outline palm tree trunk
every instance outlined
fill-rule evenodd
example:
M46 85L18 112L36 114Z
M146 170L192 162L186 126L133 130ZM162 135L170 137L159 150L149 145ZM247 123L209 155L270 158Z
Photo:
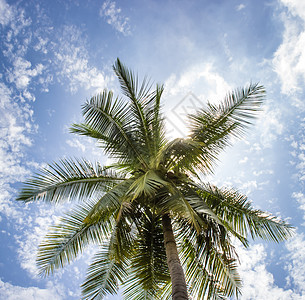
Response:
M165 248L166 249L167 263L169 268L172 284L172 300L183 300L188 299L187 288L184 274L178 254L177 247L174 236L170 218L167 214L162 216L163 231Z

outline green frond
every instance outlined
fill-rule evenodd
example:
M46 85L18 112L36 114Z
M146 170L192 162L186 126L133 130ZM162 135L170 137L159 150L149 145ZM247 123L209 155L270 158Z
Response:
M89 299L102 298L108 294L115 294L118 292L119 284L124 282L128 274L129 257L132 255L133 250L134 238L131 230L131 226L124 217L113 227L111 236L109 240L95 256L91 264L88 269L86 280L82 285L82 293L85 299Z
M192 296L196 299L223 299L235 295L237 298L241 285L241 280L237 271L236 255L234 249L227 240L220 242L222 234L218 232L217 226L213 229L210 223L208 228L200 233L186 223L180 221L175 224L179 229L177 238L182 251L180 253L182 262L186 270L186 278L189 285ZM224 241L225 247L221 246Z
M37 258L37 264L41 275L47 275L59 267L63 267L77 257L78 254L83 252L84 248L91 243L102 243L103 240L108 237L112 229L112 226L110 220L113 210L109 209L104 211L104 215L100 218L99 222L88 224L83 222L94 206L94 202L86 204L83 204L75 209L70 213L61 218L60 222L52 227L39 247Z
M136 239L133 255L131 258L129 276L126 282L123 286L125 299L165 299L161 297L163 289L170 281L170 276L166 261L166 254L164 246L163 237L162 224L160 216L153 216L150 211L146 210L137 222L139 230Z
M165 128L164 119L161 113L161 97L164 89L163 85L157 85L155 91L149 100L145 110L151 142L152 143L151 150L151 160L152 158L151 167L153 168L157 168L157 164L154 164L154 160L157 154L166 142L165 133Z
M177 138L167 143L159 152L156 159L157 163L156 164L157 166L162 165L168 170L174 170L183 173L188 173L196 176L196 170L203 164L206 169L210 169L208 157L204 158L207 160L205 162L201 161L202 148L202 144L198 142L187 139L181 138Z
M223 221L241 236L246 237L249 233L253 239L257 237L267 240L278 242L286 240L293 234L292 229L293 227L285 222L280 220L275 217L260 210L253 208L246 196L232 189L218 189L217 187L210 185L204 185L198 192L201 196Z
M123 162L128 162L133 164L137 161L146 167L146 163L143 156L143 149L137 139L137 132L133 124L133 116L127 104L123 101L119 99L113 99L112 93L105 90L101 93L93 97L82 106L83 113L86 125L82 124L78 125L74 124L71 130L73 132L97 138L101 141L101 145L107 154Z
M81 124L72 124L72 127L70 128L70 132L85 136L91 137L96 139L100 142L100 146L103 148L105 146L104 143L107 145L110 141L108 137L100 132L89 125L84 123L79 123Z
M92 262L89 267L86 280L82 285L82 293L84 299L101 299L108 294L117 294L119 287L119 283L123 282L127 274L125 261L117 262L109 257L109 248L103 247L94 257Z
M42 169L41 171L24 183L24 185L17 199L19 201L29 202L30 201L41 200L49 202L56 202L74 199L85 200L89 198L96 193L100 193L107 190L122 180L124 179L109 169L103 167L98 163L94 164L84 159L63 159L58 163L54 163L54 164Z
M157 193L159 189L167 186L168 182L162 179L155 170L150 170L138 176L138 177L134 179L134 181L130 187L128 194L132 196L133 199L135 199L142 195L143 195L151 199L152 197L156 196Z
M113 66L113 69L119 80L121 87L122 91L130 100L135 101L135 100L140 103L146 103L151 93L151 88L152 86L149 80L146 78L140 83L137 75L132 71L124 65L122 63L118 58Z
M92 208L84 220L84 223L88 224L92 224L93 223L98 222L103 214L103 212L109 208L114 208L119 212L122 205L122 204L127 197L128 199L127 195L131 185L134 181L133 179L127 179L122 182L118 184L115 186L101 197Z
M222 103L215 105L208 103L207 107L200 110L195 114L189 116L191 123L190 127L191 131L189 138L193 141L196 141L202 143L201 161L208 154L207 160L210 161L210 159L215 160L220 152L225 146L230 145L231 137L240 137L244 131L253 121L258 112L261 108L265 95L264 87L257 84L250 84L249 86L243 89L238 89L227 95Z
M151 154L153 150L153 146L154 142L152 136L150 124L148 119L149 115L149 107L152 101L156 96L156 92L150 91L152 86L149 81L145 77L141 85L140 83L139 85L138 76L121 63L118 58L113 67L114 71L118 78L123 92L128 98L130 102L129 110L132 116L132 122L138 134L138 138L141 142L142 146L142 152L143 150L147 151L147 154Z
M217 223L221 224L222 222L210 207L203 201L201 197L185 184L181 187L178 187L172 184L170 190L170 194L163 197L160 203L160 213L171 213L179 218L184 219L190 224L199 232L206 227L206 218L212 219Z
M207 108L200 109L197 114L190 115L192 132L191 135L194 139L198 138L206 143L207 145L216 140L218 140L218 135L223 138L226 132L236 135L240 133L252 123L259 110L260 112L265 95L265 89L257 84L250 84L248 87L237 89L226 96L223 102L218 105L214 105L208 102ZM213 132L216 128L216 132L213 136Z

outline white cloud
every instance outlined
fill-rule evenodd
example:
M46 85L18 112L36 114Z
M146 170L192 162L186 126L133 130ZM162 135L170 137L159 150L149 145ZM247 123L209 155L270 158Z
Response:
M297 201L299 205L299 209L303 211L304 213L303 218L305 221L305 195L301 192L293 192L292 197ZM305 226L305 223L301 224L304 226Z
M305 297L305 250L304 252L305 246L305 240L304 235L303 233L297 234L286 242L286 246L289 251L288 259L289 258L288 270L290 278L289 279L298 287L298 291L303 295L303 300Z
M120 8L116 8L116 3L113 1L109 1L109 0L104 2L101 8L100 12L100 16L104 17L109 25L113 26L116 30L125 35L129 35L130 33L129 18L122 16Z
M26 224L23 223L22 225L26 225L26 229L21 230L22 234L21 236L15 235L15 238L19 246L17 250L19 262L21 267L28 272L29 275L33 278L37 278L38 272L36 261L36 257L38 246L44 237L47 233L51 225L55 223L58 218L59 211L63 211L61 207L48 206L44 204L41 204L35 207L38 209L34 215L30 215L30 211L26 211L27 216L26 220Z
M82 151L83 152L85 152L86 148L86 146L80 142L77 138L73 138L75 139L70 139L65 142L71 147L76 148Z
M0 24L4 26L8 24L13 17L13 11L11 7L7 4L5 0L0 0Z
M17 57L13 62L13 69L8 75L9 80L11 83L15 83L15 84L17 88L18 89L22 90L27 88L32 78L37 76L41 74L44 68L45 67L41 64L37 64L36 67L32 68L31 62L26 60L25 59L21 57ZM27 99L31 98L31 94L27 94Z
M282 122L282 111L274 106L274 103L270 102L268 106L264 106L264 110L259 114L259 118L257 123L256 128L259 133L261 146L264 148L270 148L275 141L277 140L278 136L282 135L284 128L284 126Z
M84 88L88 90L93 89L94 93L101 91L106 86L109 79L104 74L95 67L90 66L88 59L88 53L85 47L85 42L79 30L73 26L66 26L59 40L58 48L55 52L55 63L58 69L59 81L61 82L68 80L69 87L71 92L74 93L80 88Z
M276 300L299 300L304 299L303 294L298 292L291 289L286 289L280 288L275 284L273 275L266 269L266 263L267 253L265 247L261 244L252 245L249 249L240 248L239 246L237 250L241 264L239 270L243 281L242 296L239 298L242 300L265 299Z
M168 124L167 132L171 138L187 135L186 118L187 115L193 113L206 104L208 98L210 102L222 100L226 93L231 89L229 85L222 76L215 71L213 66L210 62L193 66L186 70L178 76L175 74L171 74L165 82L165 87L164 96L167 100L166 106L171 106L168 110L167 116Z
M32 123L32 119L33 111L30 106L25 103L18 103L18 99L16 96L15 100L12 92L7 86L0 82L0 92L1 102L0 106L1 116L2 116L0 122L1 127L0 134L0 138L3 142L1 149L9 150L13 152L19 152L23 146L31 146L31 141L28 136L28 133L32 132L35 129Z
M305 8L305 3L301 0L281 0L281 3L288 8L288 12L283 12L281 16L285 27L282 43L274 54L273 63L274 69L280 78L282 85L282 92L286 94L290 94L301 91L301 87L305 82Z
M295 16L300 16L304 21L305 19L305 2L302 0L280 0L284 5L288 7L289 11Z
M196 95L202 98L202 96L207 99L212 100L217 97L223 97L227 92L231 90L231 87L222 76L215 71L213 64L209 63L202 64L198 64L190 68L183 73L177 78L177 75L173 74L164 82L166 87L165 92L166 96L172 96L181 95L181 99L187 92L191 91L194 93L200 93L201 95ZM202 95L203 89L206 94Z
M49 53L48 52L48 50L47 46L49 41L48 38L44 38L40 36L37 37L38 41L34 46L33 49L36 51L40 51L45 54Z
M249 194L255 190L257 190L258 186L258 184L256 180L251 180L249 181L244 182L238 187L243 191L245 191L245 194L249 195Z
M246 6L243 4L238 4L240 5L236 6L236 10L239 11L243 10Z
M23 165L21 161L24 155L23 153L24 149L32 144L29 134L35 131L36 127L33 123L32 118L33 112L27 103L21 103L18 99L14 99L13 92L7 86L0 82L0 116L0 167L1 171L0 178L0 211L9 217L20 218L20 213L11 201L11 197L15 193L10 184L26 179L24 178L30 174L28 168Z
M24 287L13 285L7 282L3 282L0 278L0 300L25 300L23 299L30 300L50 300L48 299L59 300L64 299L63 287L60 285L53 285L51 282L47 284L47 288L29 287Z

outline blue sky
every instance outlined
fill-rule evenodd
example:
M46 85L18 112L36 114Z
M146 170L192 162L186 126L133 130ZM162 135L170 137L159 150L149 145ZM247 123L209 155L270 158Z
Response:
M38 278L35 263L35 251L41 239L65 208L59 206L53 207L42 203L22 204L14 201L21 182L41 166L65 156L85 157L103 162L107 160L92 141L69 134L68 129L71 123L81 121L81 103L106 87L120 93L111 66L117 57L141 75L148 75L156 82L165 83L163 109L167 118L168 137L174 137L186 134L185 114L204 104L208 100L215 103L223 98L227 91L257 80L267 88L267 99L264 109L253 128L249 130L243 141L234 141L234 145L223 154L214 175L207 179L219 185L233 186L246 193L256 207L270 212L288 221L296 227L296 235L286 242L276 245L256 240L246 250L237 245L241 263L240 270L244 283L242 299L305 299L305 193L304 189L305 173L305 4L303 0L238 1L234 0L200 1L135 1L56 0L50 1L20 0L16 1L0 0L0 240L0 299L79 299L79 285L84 278L86 267L95 248L90 248L75 263L45 279Z

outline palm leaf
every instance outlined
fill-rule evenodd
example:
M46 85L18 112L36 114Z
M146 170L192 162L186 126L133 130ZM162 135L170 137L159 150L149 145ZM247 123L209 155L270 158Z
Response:
M108 208L109 207L115 207L119 213L119 211L126 200L127 199L129 200L128 196L128 192L132 183L134 182L134 178L129 178L131 179L127 179L120 183L115 186L101 197L92 208L84 220L85 224L92 224L99 221L100 218L103 214L104 210Z
M114 100L113 97L112 92L108 92L104 89L103 93L93 97L83 105L83 114L85 118L85 124L89 127L85 128L86 134L89 128L93 134L93 138L97 138L96 133L99 133L98 139L105 145L103 147L106 153L115 158L124 161L132 162L137 161L145 166L146 163L142 155L143 151L138 142L136 136L136 131L132 124L133 120L132 114L124 102L118 98ZM72 132L84 134L84 126L83 124L78 125L74 124L71 129Z
M90 299L101 298L108 294L116 294L118 291L119 283L123 283L128 273L127 267L129 263L129 258L133 250L134 237L131 231L131 226L123 216L118 223L114 227L110 239L95 256L88 270L86 279L82 286L82 293L85 299Z
M273 216L262 211L252 207L246 196L232 189L218 189L217 187L210 185L204 185L198 192L201 196L222 220L241 236L246 237L248 233L253 238L258 237L266 240L270 240L276 242L284 241L292 235L292 231L291 230L293 227L285 222L280 220Z
M92 224L87 224L83 222L94 206L94 202L88 204L83 204L70 213L63 217L58 224L52 227L42 243L40 244L37 257L37 264L40 270L40 275L48 275L49 273L53 273L54 269L62 267L76 258L78 254L83 252L84 248L91 243L101 243L109 234L111 232L112 226L110 219L114 209L108 208L100 218L99 221Z
M204 142L208 145L214 142L220 142L228 133L237 135L243 132L253 121L257 113L260 109L264 99L265 93L264 87L257 84L250 84L249 86L243 89L237 89L226 96L223 102L218 105L208 104L206 109L202 109L196 114L190 115L191 122L191 135L194 139L198 139Z
M160 217L156 217L147 210L142 214L141 218L136 220L137 226L139 230L136 240L133 254L130 265L130 275L127 280L127 284L124 285L124 295L126 299L165 299L161 297L163 289L170 281L169 271L166 262L166 255L163 240L163 234Z
M140 138L143 140L143 144L144 148L148 147L148 154L151 150L151 141L150 132L149 128L148 121L145 115L145 107L148 102L149 98L153 92L150 92L151 85L147 79L145 78L139 87L138 76L134 75L132 71L127 68L117 58L117 60L113 67L114 71L118 78L123 92L131 101L130 111L132 112L133 118L133 122L136 126L137 130L140 134Z
M86 160L61 159L60 163L55 163L43 169L32 178L25 182L23 188L18 196L17 200L27 202L37 200L41 200L49 202L56 202L73 199L85 200L91 197L95 192L100 193L107 190L122 180L124 179L114 172L106 168L103 168L99 163L93 164Z
M160 188L168 186L168 182L161 178L159 174L155 171L154 170L150 170L138 176L138 177L134 179L134 181L130 187L128 194L132 196L133 200L143 195L149 198L150 196L150 199L155 196Z
M235 252L227 240L221 241L221 235L210 223L207 229L199 233L187 223L180 220L174 224L178 229L178 239L181 251L182 262L186 270L186 277L189 284L192 295L197 299L224 299L228 296L237 295L240 291L241 281L236 269L237 269ZM226 244L225 247L221 246L222 242ZM216 228L219 226L216 223Z
M126 264L123 262L117 262L113 259L109 259L109 248L103 247L94 257L92 262L89 267L86 280L82 285L82 289L83 299L101 299L108 294L117 294L119 287L119 283L124 281L124 279L127 275L126 268Z
M197 113L189 116L191 123L190 127L191 131L188 139L182 140L178 143L173 143L167 153L175 152L171 157L179 162L179 165L192 172L195 166L205 174L213 171L213 165L217 158L219 153L225 146L230 145L230 139L232 136L239 137L243 133L245 128L249 126L260 109L264 99L265 92L263 87L256 84L250 84L246 89L239 89L227 95L223 102L217 106L208 103L207 108L203 108Z

